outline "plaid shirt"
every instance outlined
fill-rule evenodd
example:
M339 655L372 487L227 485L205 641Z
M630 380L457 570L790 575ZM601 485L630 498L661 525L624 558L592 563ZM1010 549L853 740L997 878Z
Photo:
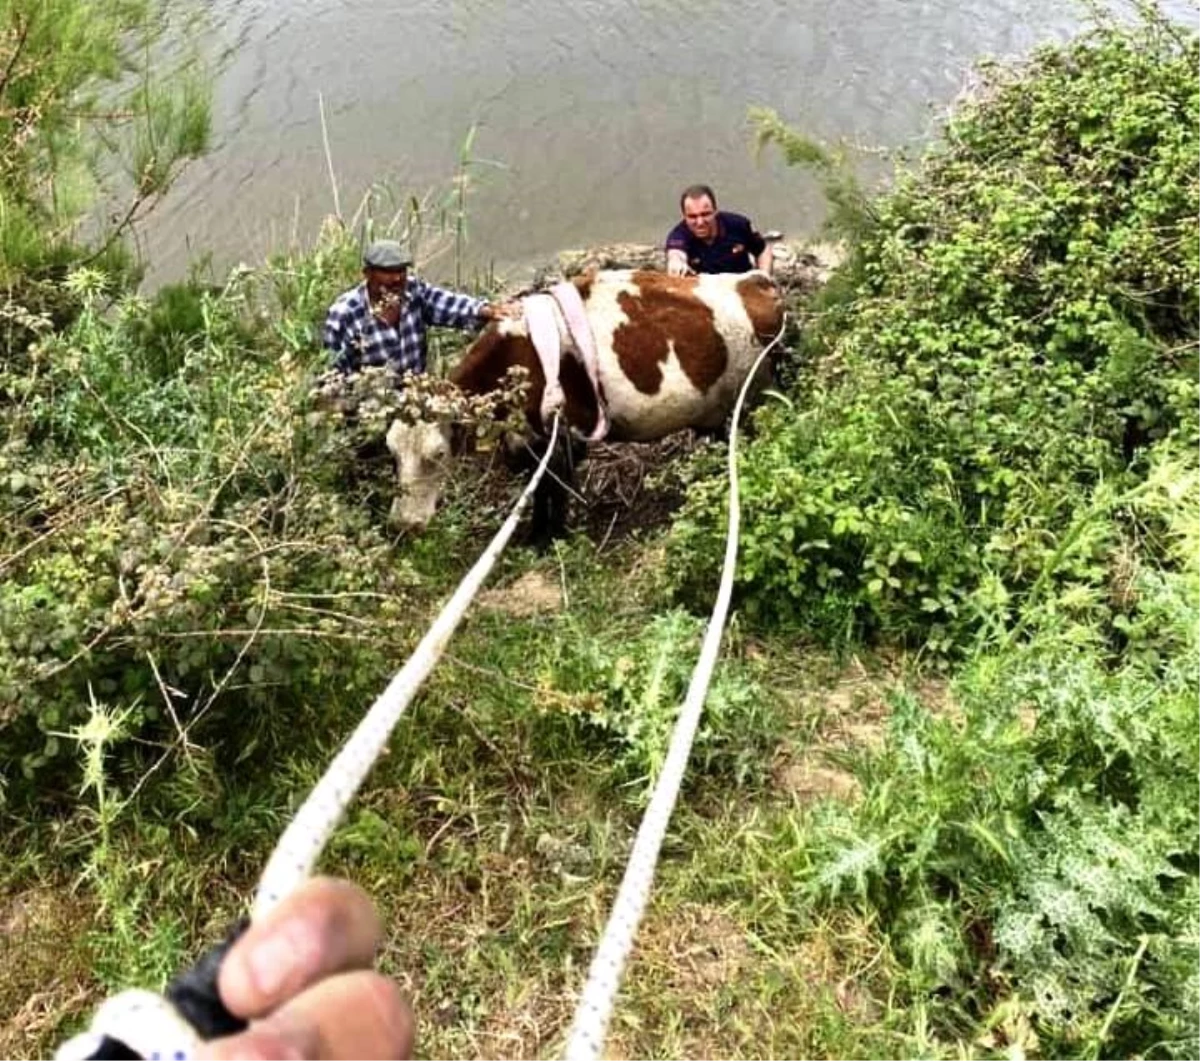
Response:
M407 281L406 299L395 329L373 315L365 282L341 295L329 309L323 335L323 345L333 356L333 367L343 372L354 372L364 367L388 365L401 375L406 372L422 373L426 367L426 327L430 325L463 328L475 327L482 323L479 314L484 304L482 300L436 287L411 276Z

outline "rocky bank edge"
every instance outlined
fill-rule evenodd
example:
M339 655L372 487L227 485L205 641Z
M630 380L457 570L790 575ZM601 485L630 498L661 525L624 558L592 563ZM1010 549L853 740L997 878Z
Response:
M586 249L561 251L554 262L543 265L535 271L531 289L540 289L560 280L593 269L644 269L663 270L664 254L661 246L652 244L616 243ZM807 295L822 287L845 256L845 248L839 244L805 243L784 240L774 244L774 278L785 292Z

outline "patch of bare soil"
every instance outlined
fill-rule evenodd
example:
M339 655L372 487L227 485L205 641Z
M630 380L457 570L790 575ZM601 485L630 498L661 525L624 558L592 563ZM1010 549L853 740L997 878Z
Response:
M918 681L910 683L909 687L912 692L932 714L942 716L958 726L964 724L964 718L962 708L953 697L949 682L938 677L924 677Z
M637 1014L637 1020L615 1021L604 1050L608 1058L646 1057L645 1043L667 1043L672 1056L699 1057L746 1056L822 1056L771 1051L778 1038L795 1047L794 1027L818 1023L832 1000L842 1012L867 1023L878 1018L878 1011L859 973L870 968L872 959L863 955L861 928L851 922L820 928L768 954L755 947L749 930L726 910L711 904L687 903L654 909L639 933L623 1014Z
M610 1058L648 1057L643 1045L648 1035L655 1039L670 1035L672 1056L705 1057L728 1056L729 1046L716 1015L728 1016L724 1003L731 989L758 971L744 929L728 912L709 904L685 903L666 909L655 909L640 928L633 966L628 972L632 997L624 1012L638 1011L641 1019L633 1026L616 1021L606 1042L605 1055Z
M541 571L529 570L509 586L496 588L483 593L479 599L482 606L519 618L560 611L564 605L560 586Z
M568 1025L574 999L565 995L558 997L540 985L525 984L506 1003L502 1013L489 1014L474 1041L476 1047L475 1056L487 1058L508 1058L514 1061L524 1061L546 1056L545 1048Z
M735 983L751 962L752 958L745 931L729 914L719 908L707 905L688 903L672 910L668 918L653 918L647 922L639 942L639 958L661 964L669 982L670 989L683 997L696 998L708 994L723 985Z
M831 989L838 1009L859 1023L868 1024L878 1020L880 1016L878 1005L873 999L862 974L864 964L862 955L855 952L863 945L860 926L847 918L844 931L831 930L811 933L792 953L793 967L801 972L814 994ZM867 961L864 965L869 969L871 962Z
M856 778L851 774L824 761L818 752L793 757L786 755L779 757L772 770L772 779L775 788L803 802L826 798L852 802L860 796L861 788Z
M779 749L771 769L775 788L803 802L824 798L852 801L861 795L861 786L853 775L839 768L828 753L859 751L874 752L882 748L891 711L887 693L905 687L932 713L959 725L963 716L947 681L930 675L905 680L901 661L884 657L870 670L857 658L824 688L810 693L818 720L805 748L786 744Z
M880 678L870 672L856 659L821 696L821 722L817 737L817 743L831 748L876 750L882 746L890 709L885 695L892 682L887 678Z

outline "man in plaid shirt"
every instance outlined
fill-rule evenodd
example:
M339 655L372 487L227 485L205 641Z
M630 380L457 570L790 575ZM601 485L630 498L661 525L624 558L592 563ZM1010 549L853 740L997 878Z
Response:
M322 345L332 354L333 367L347 374L368 366L389 365L399 374L425 372L427 355L426 328L431 325L469 329L495 319L522 316L519 303L496 304L439 288L407 273L413 259L404 245L394 240L379 240L367 247L363 259L364 282L339 296L328 311Z

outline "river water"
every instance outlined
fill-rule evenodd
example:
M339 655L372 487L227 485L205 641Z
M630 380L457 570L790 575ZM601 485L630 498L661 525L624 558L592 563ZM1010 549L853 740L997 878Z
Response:
M815 233L825 213L813 179L783 165L774 149L755 157L746 114L752 104L773 107L792 126L824 141L850 143L859 175L873 183L890 170L879 150L916 149L925 141L981 56L1018 57L1042 41L1063 38L1082 25L1082 8L1072 0L557 0L208 0L207 54L217 59L213 150L189 169L143 228L151 285L179 277L206 252L217 269L313 240L337 193L343 216L351 216L373 187L376 215L412 195L434 202L444 197L471 129L464 275L492 267L510 280L560 249L617 241L659 241L678 216L678 190L695 180L714 184L722 206L750 214L759 225L799 237ZM454 253L443 252L425 271L442 280L454 276Z

